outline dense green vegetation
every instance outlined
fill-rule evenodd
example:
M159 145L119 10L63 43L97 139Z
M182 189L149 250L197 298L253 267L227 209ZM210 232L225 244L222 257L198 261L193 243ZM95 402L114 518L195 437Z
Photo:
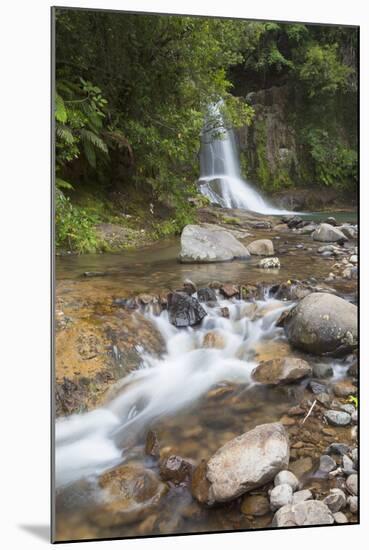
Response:
M99 249L102 245L94 229L97 223L108 222L132 227L144 227L153 238L177 232L195 216L187 198L197 193L199 136L209 104L223 98L223 113L229 125L237 128L262 123L256 120L254 108L246 99L247 93L274 86L288 86L294 99L290 123L298 128L299 144L306 162L293 182L290 174L272 177L266 162L266 143L259 139L257 172L258 183L266 188L310 183L312 176L318 184L342 187L355 185L356 169L356 76L355 71L356 33L355 29L171 16L155 16L57 9L56 13L56 83L55 108L56 130L56 183L58 190L56 205L56 238L58 247L83 252ZM337 116L337 105L341 106L342 116ZM96 208L97 201L104 205Z

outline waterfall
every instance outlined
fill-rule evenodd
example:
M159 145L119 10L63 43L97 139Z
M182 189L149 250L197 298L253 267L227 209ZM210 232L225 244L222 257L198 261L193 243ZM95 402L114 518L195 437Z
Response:
M237 147L233 131L222 126L214 130L208 120L205 124L201 137L200 160L200 177L198 181L201 193L209 198L212 202L220 205L225 208L238 208L264 214L280 214L285 212L270 205L251 185L242 178ZM221 121L219 104L210 107L210 115Z

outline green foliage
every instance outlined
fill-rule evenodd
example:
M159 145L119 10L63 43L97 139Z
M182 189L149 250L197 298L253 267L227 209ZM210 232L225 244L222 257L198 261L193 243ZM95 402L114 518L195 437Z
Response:
M99 242L94 227L97 221L96 217L90 215L82 208L72 205L69 198L64 195L61 191L57 191L56 195L55 216L56 235L55 242L57 248L64 249L78 253L95 252L99 246Z
M185 209L178 209L176 214L174 218L165 221L154 225L153 236L158 239L180 234L185 226L196 222L196 217L192 209L187 208Z
M318 183L328 186L345 187L349 186L353 182L357 183L357 155L356 151L345 147L341 142L334 138L325 130L315 128L311 128L306 133L306 138L314 164L316 178Z
M358 397L351 395L350 395L347 401L350 403L353 403L356 409L358 408Z
M341 62L338 57L338 44L329 44L323 45L317 44L313 44L307 48L304 62L298 70L299 78L307 84L309 91L309 96L313 97L316 95L333 94L340 89L345 89L348 77L351 73L352 69Z

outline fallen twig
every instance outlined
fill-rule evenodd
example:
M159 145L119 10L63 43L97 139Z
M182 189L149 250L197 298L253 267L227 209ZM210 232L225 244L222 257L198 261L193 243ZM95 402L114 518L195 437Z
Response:
M307 414L302 421L301 425L302 423L302 426L310 415L317 401L315 399L309 410Z

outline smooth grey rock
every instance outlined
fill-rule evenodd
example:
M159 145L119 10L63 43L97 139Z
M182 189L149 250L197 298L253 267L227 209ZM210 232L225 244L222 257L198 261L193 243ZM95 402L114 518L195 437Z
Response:
M328 507L323 502L315 500L309 500L294 504L286 505L278 510L275 514L272 523L272 527L300 526L313 525L325 525L334 523L334 519L332 514Z
M322 455L320 458L319 470L322 472L327 473L331 472L332 470L336 469L337 465L335 461L328 455Z
M358 475L356 474L351 474L346 480L346 487L350 494L356 496L357 496L358 490Z
M270 423L261 425L233 439L221 447L210 459L207 464L206 477L210 485L207 498L207 503L225 502L233 499L274 479L277 473L288 466L289 458L289 443L288 434L281 423Z
M273 243L270 239L261 239L253 241L246 246L248 250L251 255L264 256L273 256L274 252L274 248Z
M351 422L351 418L350 414L346 413L347 412L341 411L330 410L323 413L325 417L331 425L336 426L346 426L350 424Z
M333 515L335 523L340 524L344 524L348 523L348 520L346 516L343 512L337 512L333 514Z
M357 229L356 227L348 224L346 224L341 226L340 225L339 230L349 239L356 239L358 234Z
M330 494L326 497L325 497L323 501L333 513L339 512L341 509L345 507L346 503L346 498L345 494L341 489L337 488L333 489L331 489Z
M291 472L287 470L281 470L276 476L274 480L274 485L277 486L282 484L286 484L290 485L293 491L294 491L298 488L299 482L296 476Z
M356 447L354 448L353 448L351 452L351 456L355 466L356 467L358 463L358 448Z
M270 507L273 512L280 508L292 502L293 492L292 487L286 483L282 483L282 484L275 486L272 490L270 494Z
M313 499L313 497L312 492L308 489L304 489L299 491L298 491L293 494L292 503L293 504L297 504L301 502Z
M324 242L335 242L342 241L344 242L348 240L347 236L341 231L337 228L323 222L314 232L312 236L314 240Z
M315 380L311 380L308 385L312 392L316 395L323 393L325 393L327 389L327 387L324 383L313 381Z
M356 348L358 336L357 331L357 307L349 302L332 294L321 292L315 292L304 297L295 307L291 309L283 320L283 324L287 337L292 345L307 352L319 355L325 354L340 355L350 352Z
M188 263L205 263L229 261L238 258L246 258L251 256L245 246L226 230L220 228L212 229L198 225L187 225L183 230L181 236L181 250L179 258L181 262Z
M349 506L350 512L354 514L356 514L358 510L358 498L359 497L350 495L347 499L347 503Z
M342 467L343 471L347 476L357 473L354 467L354 464L350 457L346 455L344 455L342 461Z

